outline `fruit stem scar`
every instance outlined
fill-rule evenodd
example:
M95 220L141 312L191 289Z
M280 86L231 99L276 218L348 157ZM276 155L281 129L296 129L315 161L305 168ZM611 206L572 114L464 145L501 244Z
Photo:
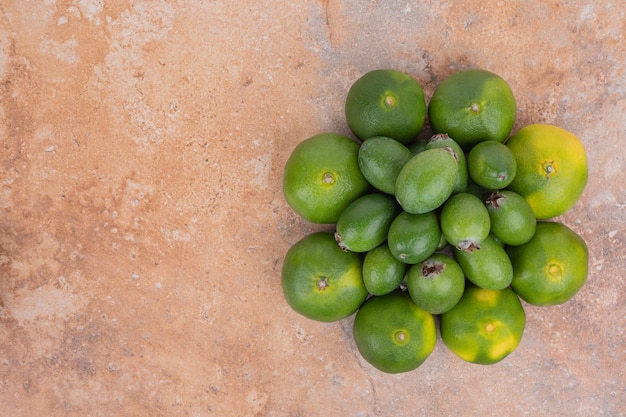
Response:
M331 172L326 172L323 176L323 182L327 184L331 184L335 181L334 177Z
M474 102L472 102L469 107L469 109L472 113L477 114L480 112L480 107L478 103Z
M486 332L489 333L493 333L494 330L495 332L495 325L492 323L487 323L485 327Z
M336 241L341 249L345 252L349 251L348 250L348 247L342 242L342 238L339 232L336 232L334 236Z
M446 265L443 263L436 262L427 260L422 263L422 275L427 278L433 278L437 276L445 269Z
M480 250L481 248L480 244L471 240L467 239L469 240L461 240L456 247L457 249L462 250L469 253L473 253L476 250Z
M407 342L408 338L408 337L405 331L403 330L398 330L394 335L394 337L397 343L399 344L403 344Z
M320 277L317 282L317 286L318 290L323 291L329 286L328 278L326 277Z
M542 165L542 167L545 173L546 178L550 180L551 175L556 174L557 170L554 164L556 162L553 160L549 161L544 161Z
M431 142L441 141L449 139L449 135L446 133L439 133L434 135L428 140Z
M505 199L505 195L498 192L493 192L489 197L486 202L486 203L491 204L491 206L495 209L499 209Z
M451 154L457 163L459 162L459 157L456 151L450 147L448 146L443 147L443 149L447 151L447 152Z
M559 281L562 279L563 271L561 265L553 263L547 266L547 270L549 277L551 281Z
M384 103L389 107L393 107L394 106L396 101L395 99L396 98L391 95L386 95L384 99Z

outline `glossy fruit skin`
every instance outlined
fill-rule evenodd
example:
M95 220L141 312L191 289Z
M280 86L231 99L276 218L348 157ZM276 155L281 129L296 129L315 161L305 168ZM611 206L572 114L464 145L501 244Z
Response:
M458 168L457 163L452 154L443 148L425 150L412 157L404 166L398 175L395 187L395 195L402 208L407 212L414 214L426 213L435 209L442 205L453 192L455 185Z
M499 362L515 350L518 346L522 338L526 323L526 314L518 297L509 287L501 290L489 290L469 285L465 290L463 297L452 309L440 316L440 331L443 342L449 349L462 359L471 363L487 365Z
M477 246L489 235L490 229L490 221L489 214L483 202L472 194L466 193L459 193L449 198L443 206L441 213L440 221L442 233L450 244L460 249L466 249Z
M458 143L455 141L448 135L444 133L440 133L432 136L427 142L425 146L425 149L443 148L448 147L454 151L458 169L454 188L452 194L455 194L465 192L467 188L469 175L468 173L467 160L464 152Z
M393 195L395 191L395 183L398 175L401 169L412 156L411 151L401 143L393 139L379 136L365 140L361 145L358 154L358 161L361 172L371 185L382 192Z
M577 136L560 127L543 124L531 124L522 128L507 140L506 145L516 158L517 166L517 173L514 179L507 188L523 196L532 207L537 219L543 220L552 218L563 214L573 207L582 194L587 183L588 178L587 155L583 144Z
M489 236L481 242L480 249L469 251L454 249L455 258L461 267L467 279L477 286L487 289L500 290L507 287L511 284L513 277L513 268L510 260L504 248L490 236Z
M424 95L421 85L411 76L400 71L388 69L381 69L368 72L353 83L348 92L345 104L345 115L347 123L354 134L363 141L376 136L383 136L392 138L404 144L408 143L418 135L423 126L426 114L426 107Z
M383 243L378 247L367 252L363 261L363 281L369 293L376 296L381 296L389 293L397 289L405 276L406 268L406 264L396 259L390 251L387 244Z
M371 187L358 168L358 158L359 144L349 138L332 133L323 133L306 139L296 146L286 163L283 176L283 194L290 207L303 218L313 223L328 224L336 223L343 210L354 200L368 191Z
M351 203L342 213L337 221L336 228L335 238L340 247L344 250L348 250L354 252L366 252L377 247L386 240L389 228L399 211L399 208L395 200L389 195L378 193L372 193L360 197Z
M467 159L469 174L476 184L488 189L499 190L506 188L514 179L517 171L517 165L515 157L507 146L499 142L493 141L485 141L475 145L469 152Z
M388 238L387 242L391 253L400 261L407 264L414 264L422 261L426 259L434 253L440 241L440 236L441 232L436 214L432 212L420 214L413 214L405 212L401 212L393 221L389 229Z
M462 269L454 259L446 254L436 253L424 261L414 265L410 268L407 279L408 292L416 305L426 311L432 314L441 314L450 310L459 301L463 294L465 286L465 278Z
M330 322L340 320L353 314L365 300L368 294L362 279L362 260L360 255L355 253L342 251L336 243L333 234L325 232L318 232L306 236L296 243L288 250L284 259L281 275L281 281L284 295L287 302L293 310L310 319L325 322Z
M490 217L491 227L491 231L503 244L516 246L526 243L534 236L536 228L536 220L533 210L525 199L518 194L508 190L501 191L492 193L486 201L486 206Z
M533 238L523 245L507 247L507 251L512 263L514 274L511 286L525 302L538 306L549 306L561 304L573 298L584 285L587 279L589 258L588 249L584 239L564 224L557 222L539 222Z
M418 367L425 361L435 348L437 339L436 323L433 316L416 306L406 292L395 291L389 294L378 297L374 296L368 299L359 310L356 315L353 326L353 332L355 343L362 357L373 366L381 371L388 373L399 373L411 371Z
M438 84L433 94L428 107L429 120L434 133L447 133L466 151L479 142L489 140L503 142L508 136L515 121L516 111L516 105L512 90L505 80L493 73L482 69L468 69L451 75Z

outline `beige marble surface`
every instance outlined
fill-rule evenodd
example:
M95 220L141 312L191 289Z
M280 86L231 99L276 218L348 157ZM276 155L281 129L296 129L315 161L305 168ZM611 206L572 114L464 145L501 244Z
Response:
M0 416L612 416L626 415L625 349L626 186L624 181L626 146L625 7L620 1L533 0L523 1L427 1L115 0L2 0L0 12ZM428 98L441 78L469 66L496 71L511 84L520 108L515 129L534 121L556 124L579 135L588 149L590 181L577 207L559 219L583 236L590 248L590 274L587 284L571 302L547 309L527 306L527 328L519 349L498 365L486 367L462 362L440 344L420 369L400 376L380 373L360 358L351 337L351 318L330 325L310 321L289 310L280 289L281 260L289 246L310 231L324 229L299 219L283 201L280 182L284 164L294 146L306 137L328 130L349 135L343 116L343 101L351 83L369 69L393 68L408 72L421 82Z

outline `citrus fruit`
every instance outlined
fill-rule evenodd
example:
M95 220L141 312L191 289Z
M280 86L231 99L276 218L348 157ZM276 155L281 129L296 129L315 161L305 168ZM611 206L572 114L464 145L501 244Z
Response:
M353 326L353 335L357 348L364 359L379 370L388 373L398 373L411 371L418 367L425 361L435 348L437 339L436 324L433 316L414 304L407 292L395 291L389 294L381 296L375 296L368 299L357 312Z
M441 211L440 220L440 224L442 232L447 242L458 249L467 250L472 250L480 247L481 242L489 235L490 229L490 219L489 214L485 206L481 200L473 194L465 193L460 193L452 196L445 202Z
M336 228L335 238L341 249L356 252L366 252L377 247L386 240L390 224L395 218L399 210L396 202L390 195L374 193L362 196L353 201L342 213L337 221Z
M418 135L423 126L426 113L426 107L424 95L421 85L411 76L400 71L388 69L380 69L368 72L358 79L350 88L347 95L345 105L345 117L350 128L357 137L364 140L377 136L384 136L392 138L402 143L407 144Z
M409 294L416 305L426 311L432 314L441 314L451 309L459 301L463 294L465 286L465 278L462 269L454 259L447 255L439 253L435 253L423 262L414 265L410 268L407 279L407 285Z
M288 304L297 312L308 318L324 322L330 322L340 320L353 314L365 300L368 294L362 279L362 263L361 256L355 253L342 251L336 243L333 234L325 232L316 232L305 237L296 243L287 251L283 264L281 277L283 292Z
M398 288L404 278L406 270L406 264L395 258L389 249L387 244L384 243L379 246L367 252L363 261L363 281L369 293L376 296L384 295L389 293Z
M453 193L454 194L466 191L468 180L468 170L466 157L461 147L448 135L444 133L440 133L432 136L427 142L425 149L443 148L448 147L454 151L454 155L457 162L458 169Z
M359 145L354 141L346 137L332 133L322 133L306 139L296 146L286 163L283 178L283 193L287 202L293 210L306 220L316 223L328 224L335 223L345 208L354 200L368 191L370 186L360 171L358 164L358 157Z
M454 190L458 168L456 160L449 148L438 148L436 149L428 149L413 156L403 167L397 177L395 188L395 197L406 212L415 214L424 213L434 210L444 203Z
M507 251L512 263L514 273L511 286L521 298L530 304L541 306L557 305L570 300L582 287L586 281L588 272L588 249L584 240L577 234L562 223L554 222L538 222L534 236L524 245L507 247Z
M407 264L414 264L423 261L433 254L440 242L440 237L441 233L438 218L434 211L420 214L412 214L403 211L394 219L389 229L387 241L391 253L399 260Z
M469 153L467 159L469 174L476 184L488 189L497 190L502 189L509 185L514 179L517 169L516 159L508 147L499 142L493 141L484 141L474 146Z
M428 107L428 113L431 126L435 133L447 133L466 151L479 142L489 140L503 142L508 136L514 123L516 115L516 104L512 90L506 81L494 73L481 69L469 69L451 75L443 80L435 89Z
M536 229L536 220L533 210L525 199L518 194L508 190L491 193L486 202L486 206L490 217L491 225L491 232L503 243L507 245L520 245L525 243L533 237Z
M498 290L490 290L468 285L460 301L450 310L442 314L440 318L440 331L443 342L456 355L467 362L487 365L499 362L516 349L522 338L526 322L526 316L522 305L517 295L509 288Z
M506 144L515 157L517 165L517 175L507 188L525 197L532 208L537 219L548 219L561 215L570 209L579 199L586 185L588 177L587 156L584 146L578 137L572 133L557 126L542 124L532 124L524 127L509 138Z
M455 258L461 267L467 279L480 288L499 290L509 286L513 278L513 268L510 260L503 246L490 235L482 241L479 249L465 250L454 249Z
M358 163L362 173L369 183L377 189L388 194L394 195L395 189L395 183L398 175L401 169L412 156L411 151L405 146L394 139L379 136L368 139L361 144L358 155Z

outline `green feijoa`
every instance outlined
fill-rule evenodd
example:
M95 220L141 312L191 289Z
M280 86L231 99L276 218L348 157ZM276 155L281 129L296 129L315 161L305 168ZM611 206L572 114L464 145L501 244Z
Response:
M457 163L450 148L444 148L428 149L413 156L402 168L397 178L395 186L395 195L403 210L409 213L416 214L429 212L441 206L452 193L455 185L458 168Z
M516 246L521 245L527 242L534 236L536 228L536 218L532 209L528 202L520 195L512 191L506 190L492 193L486 201L486 205L491 221L491 232L503 243L507 245Z
M463 294L465 286L465 279L464 274L459 264L450 256L440 253L435 253L427 259L420 263L411 266L408 274L407 285L410 296L416 305L426 311L432 314L441 314L446 312L453 308L461 298Z
M432 136L428 141L424 149L431 149L448 147L454 151L454 155L456 159L458 168L453 194L461 193L466 191L468 182L468 173L466 157L460 145L448 135L444 133L440 133Z
M341 248L353 252L366 252L376 247L385 241L391 223L394 219L399 210L397 205L391 196L379 193L372 193L358 198L351 203L340 215L336 225L336 229L335 238Z
M441 233L437 217L434 212L430 212L418 214L413 214L403 211L394 219L389 229L388 238L387 242L390 250L394 257L406 264L414 264L424 260L434 253L440 240Z
M358 164L363 175L372 186L381 191L393 195L395 190L395 183L398 175L401 169L412 156L411 151L401 143L394 139L386 137L378 136L366 140L361 144L358 155Z
M504 248L490 236L489 236L481 242L480 247L469 250L454 249L454 253L457 261L461 267L467 279L476 285L482 288L494 290L499 290L507 287L511 284L513 277L513 270L511 262Z
M480 243L489 235L490 229L490 218L487 209L481 200L473 194L465 193L459 193L449 198L442 207L440 222L442 232L449 243L459 249L465 250L480 246Z
M468 170L471 177L477 184L486 188L494 190L499 190L508 186L513 180L517 171L517 163L515 157L510 149L502 143L494 141L485 141L477 144L470 151L467 157Z
M371 295L379 296L387 294L398 288L404 278L406 270L406 264L394 257L386 243L384 243L379 246L367 252L363 261L363 280L366 288Z

